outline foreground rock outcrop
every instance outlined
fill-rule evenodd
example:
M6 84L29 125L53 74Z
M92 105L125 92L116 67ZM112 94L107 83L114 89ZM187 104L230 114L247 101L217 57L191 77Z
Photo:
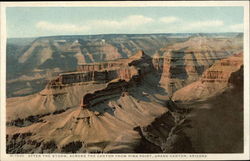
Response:
M195 101L183 102L181 106L191 109L191 112L185 118L193 121L189 124L193 127L184 130L185 134L189 137L196 152L203 153L242 153L244 150L244 126L243 122L244 118L244 95L243 86L244 82L243 69L242 65L238 70L230 74L228 81L229 87L220 92L215 95L203 100Z

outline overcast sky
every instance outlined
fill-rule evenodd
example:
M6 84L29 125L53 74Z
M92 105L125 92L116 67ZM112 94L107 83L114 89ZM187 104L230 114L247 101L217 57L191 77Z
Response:
M6 9L7 23L7 31L8 37L32 37L58 35L79 35L121 33L140 33L138 34L147 33L188 33L192 32L196 33L205 32L243 32L243 7L9 7Z

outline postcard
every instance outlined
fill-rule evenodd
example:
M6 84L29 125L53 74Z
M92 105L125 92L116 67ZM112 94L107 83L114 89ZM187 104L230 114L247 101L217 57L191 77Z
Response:
M201 1L134 1L92 2L1 2L1 118L1 160L5 161L16 160L133 160L239 160L249 159L249 1Z

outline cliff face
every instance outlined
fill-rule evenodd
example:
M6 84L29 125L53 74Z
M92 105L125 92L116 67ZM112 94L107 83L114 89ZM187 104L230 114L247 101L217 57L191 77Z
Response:
M240 68L243 63L243 59L242 58L243 55L244 54L240 53L218 61L204 72L199 80L190 84L183 88L175 92L172 99L184 101L189 101L199 99L204 99L214 95L228 88L229 84L229 79L232 73L236 71Z
M118 62L114 61L116 62L109 62L95 63L91 63L81 64L77 66L77 71L87 72L94 71L98 71L106 69L117 68L119 68L125 66L122 62Z
M151 57L147 56L142 50L140 50L133 56L127 59L121 59L114 61L107 62L101 63L96 63L83 65L79 65L76 72L62 73L55 79L48 83L47 88L61 88L65 86L65 85L69 85L74 83L93 82L105 83L115 79L119 79L128 81L133 78L132 77L136 76L141 77L152 70L152 61Z
M237 42L243 40L239 39L219 39L203 37L195 37L188 40L182 43L178 43L166 47L161 49L154 55L153 60L153 64L156 69L160 72L162 72L161 80L161 84L168 92L170 96L177 90L187 85L192 82L196 81L203 73L207 69L217 61L227 57L235 53L240 51L243 47Z

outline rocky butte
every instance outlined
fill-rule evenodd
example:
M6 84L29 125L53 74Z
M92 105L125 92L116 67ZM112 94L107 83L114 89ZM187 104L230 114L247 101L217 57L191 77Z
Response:
M73 72L61 72L49 82L43 90L29 96L7 98L7 129L6 133L7 153L101 153L177 153L210 152L242 152L242 132L239 127L243 124L241 111L243 106L240 94L243 88L236 80L243 80L243 57L241 38L237 37L229 38L221 38L201 36L194 36L184 41L171 44L158 50L152 57L140 50L128 57L108 61L87 63L79 63ZM231 118L224 117L222 121L224 103L213 105L220 98L224 100L232 97L238 98L233 106L227 105L228 112L239 104L237 115L234 124L235 132L231 132L227 137L228 126L222 124ZM214 139L221 132L227 139ZM26 54L19 60L24 63L30 55ZM84 42L74 42L74 50ZM213 117L218 123L209 122L209 117ZM221 130L216 131L217 123L221 126ZM204 128L206 123L210 123L210 127ZM236 147L229 146L228 142ZM200 132L203 127L205 132ZM213 129L213 134L208 130ZM57 43L66 43L62 41ZM218 117L215 117L214 111Z

